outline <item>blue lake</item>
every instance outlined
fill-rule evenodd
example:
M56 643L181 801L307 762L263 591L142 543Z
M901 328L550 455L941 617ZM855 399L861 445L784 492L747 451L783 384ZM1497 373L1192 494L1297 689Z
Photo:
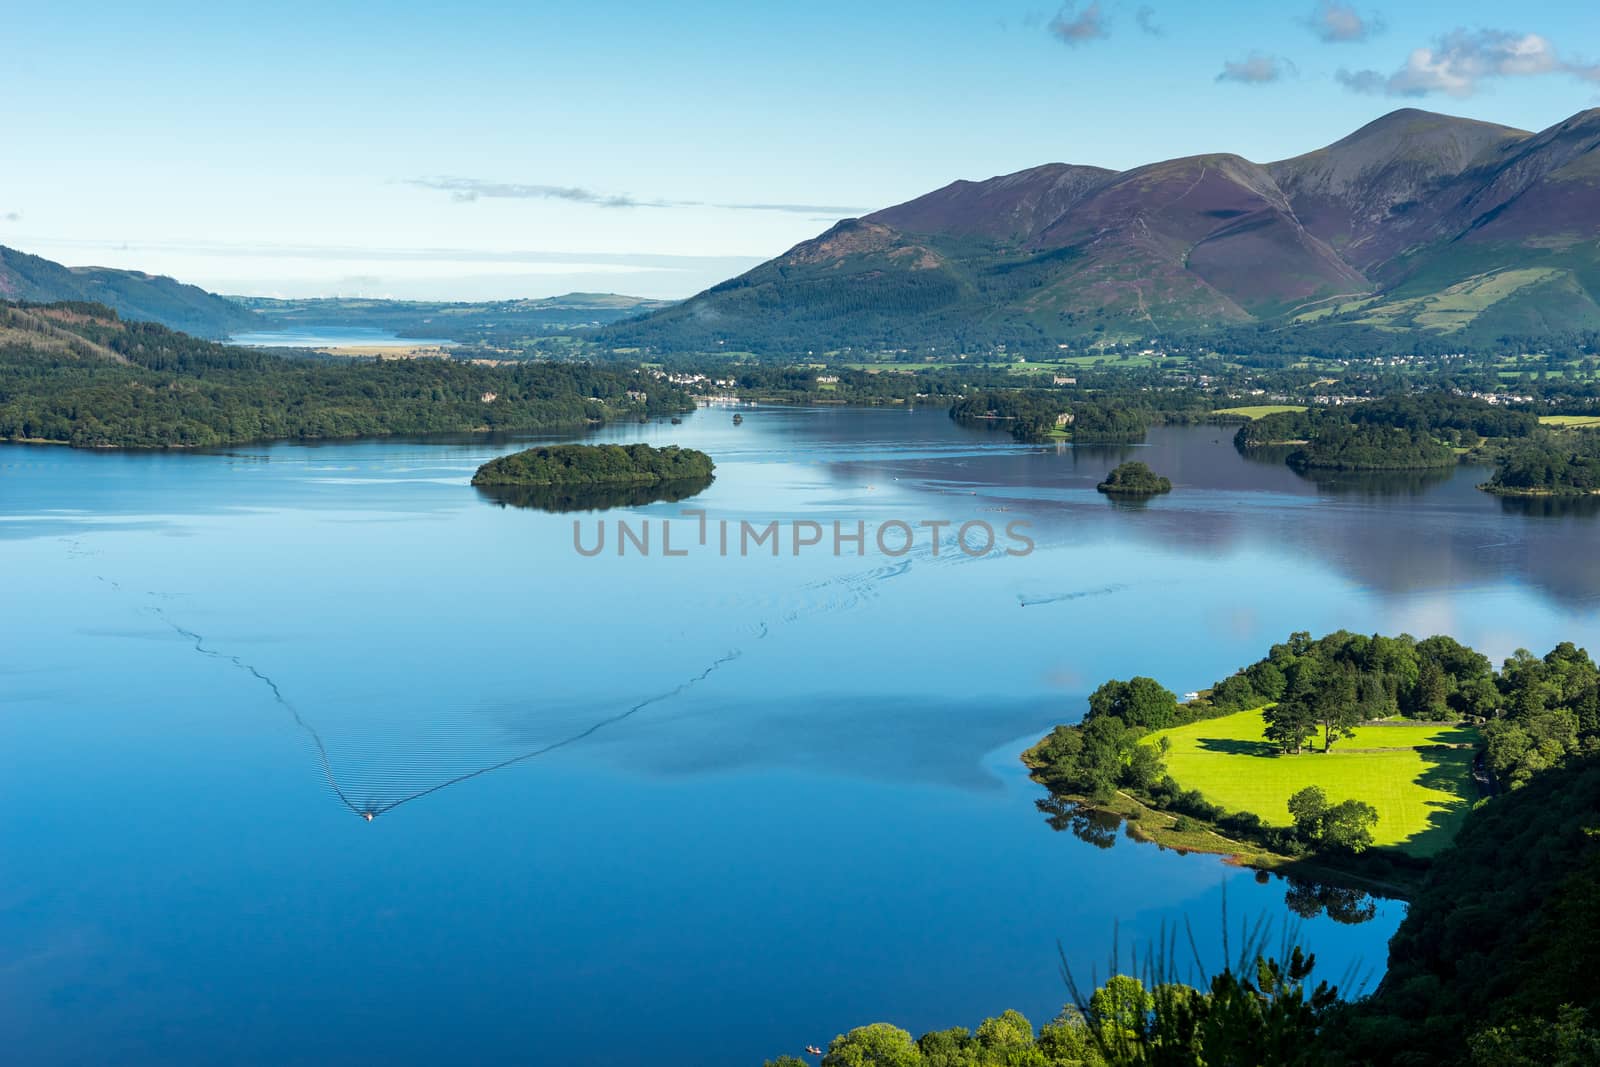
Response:
M1600 640L1594 516L1525 514L1474 490L1480 469L1433 479L1307 481L1281 465L1245 461L1217 427L1156 429L1141 448L1034 448L950 422L941 411L767 409L698 411L681 424L611 426L593 438L699 446L718 460L716 483L691 502L571 516L497 506L467 485L477 465L518 445L484 440L251 446L212 454L96 453L14 445L0 456L0 1045L10 1062L41 1064L501 1063L750 1065L879 1018L919 1033L1018 1008L1039 1024L1064 1003L1057 945L1081 977L1106 973L1108 954L1188 921L1209 963L1221 963L1220 914L1290 922L1283 881L1124 840L1102 849L1046 826L1016 753L1055 723L1081 717L1087 693L1106 678L1150 673L1178 693L1211 684L1296 630L1448 632L1492 655ZM723 556L700 544L690 506L719 521L911 524L917 545L904 557L813 549ZM1355 966L1377 974L1404 905L1380 900L1369 923L1308 919L1299 930L1331 981ZM933 553L921 522L1024 521L1037 548L1029 555ZM1092 488L1114 463L1135 455L1175 481L1175 492L1139 508L1109 502ZM618 519L658 524L652 555L575 552L574 521L587 541ZM660 555L661 521L685 556Z
M405 348L419 345L452 346L455 342L446 339L404 338L389 330L367 327L305 326L273 331L247 332L230 337L228 343L244 346L270 348L322 348L352 346Z

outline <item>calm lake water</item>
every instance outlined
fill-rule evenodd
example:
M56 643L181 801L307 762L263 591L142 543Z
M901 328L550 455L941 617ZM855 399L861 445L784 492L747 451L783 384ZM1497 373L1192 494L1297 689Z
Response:
M444 339L402 338L393 331L364 327L305 327L273 331L248 332L230 337L229 343L242 346L272 348L321 348L351 346L402 348L420 345L451 346L456 342Z
M1569 639L1600 646L1595 517L1519 513L1472 488L1484 473L1315 484L1278 465L1245 461L1217 427L1158 429L1143 448L1034 448L950 422L941 411L749 409L737 428L726 410L604 430L599 439L694 445L715 455L718 479L693 502L577 516L591 544L598 520L672 520L676 557L575 553L572 516L498 507L467 485L475 466L513 446L485 441L252 446L215 454L122 454L11 446L0 457L0 1049L23 1064L518 1063L748 1065L880 1018L917 1031L978 1021L1011 1006L1042 1023L1064 1002L1056 945L1084 978L1122 948L1189 921L1210 964L1221 962L1220 914L1290 921L1283 882L1123 840L1104 850L1046 826L1016 753L1055 722L1076 720L1100 680L1147 672L1178 692L1209 685L1295 630L1449 632L1496 657ZM686 505L735 521L1031 521L1031 556L932 554L924 532L909 556L733 555L699 547ZM1370 923L1305 922L1299 931L1332 981L1356 964L1377 973L1404 905L1379 900ZM1128 456L1172 477L1175 492L1141 507L1107 501L1092 485Z

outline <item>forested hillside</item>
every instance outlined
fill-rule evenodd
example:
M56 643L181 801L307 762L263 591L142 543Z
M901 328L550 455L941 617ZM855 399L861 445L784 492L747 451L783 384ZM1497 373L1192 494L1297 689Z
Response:
M0 305L0 440L59 442L81 447L198 447L277 438L334 438L374 435L559 429L620 418L672 413L692 409L692 400L680 390L633 370L574 363L525 363L497 367L439 359L385 361L296 359L204 341L149 323L123 321L106 308L87 304L58 304L41 307Z

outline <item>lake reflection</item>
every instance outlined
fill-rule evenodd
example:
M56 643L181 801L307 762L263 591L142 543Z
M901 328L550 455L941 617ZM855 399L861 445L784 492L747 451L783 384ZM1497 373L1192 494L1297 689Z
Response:
M717 412L604 430L591 440L690 445L714 456L718 479L691 503L712 521L1031 522L1032 555L973 558L925 541L906 557L820 551L580 558L572 549L572 516L493 505L467 484L477 466L527 440L271 445L211 454L102 454L20 446L0 450L0 582L8 603L0 657L0 1043L20 1062L183 1063L524 1061L748 1065L878 1018L921 1032L1018 1008L1040 1023L1061 1007L1056 941L1085 973L1111 946L1189 920L1208 959L1220 958L1220 909L1296 921L1332 981L1354 960L1378 968L1403 906L1279 882L1084 827L1091 844L1045 827L1017 753L1056 722L1077 719L1103 679L1149 673L1179 692L1211 684L1295 630L1450 632L1494 657L1569 640L1596 646L1594 516L1518 514L1474 488L1487 472L1466 468L1398 492L1348 491L1238 456L1226 428L1156 428L1141 447L1042 448L954 425L941 411L746 409L742 427ZM1093 487L1128 457L1173 479L1174 491L1136 510L1113 506ZM614 514L675 523L674 545L695 541L679 504L661 501Z

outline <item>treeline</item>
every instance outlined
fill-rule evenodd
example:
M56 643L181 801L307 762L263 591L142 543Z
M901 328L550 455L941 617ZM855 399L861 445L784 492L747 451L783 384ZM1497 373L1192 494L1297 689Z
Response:
M1216 683L1206 696L1213 715L1223 715L1286 701L1305 701L1327 690L1353 690L1346 703L1365 720L1402 716L1409 719L1449 721L1492 716L1503 700L1489 659L1447 636L1437 635L1419 641L1410 636L1361 635L1340 630L1315 640L1306 632L1293 633L1287 641L1273 645L1266 657Z
M1510 445L1496 452L1496 470L1483 488L1487 491L1501 495L1556 496L1584 496L1600 493L1600 433L1590 430L1561 432L1546 431L1533 438Z
M558 429L621 418L692 410L693 400L681 390L625 368L548 363L489 366L446 360L305 360L210 343L148 323L123 322L96 304L44 309L54 324L98 348L100 356L13 334L0 341L0 439L60 442L82 447L195 447L284 438L341 438L374 435Z
M1439 392L1395 397L1369 403L1271 414L1239 428L1234 441L1243 452L1288 443L1302 446L1288 455L1288 463L1300 469L1355 470L1411 470L1453 466L1457 461L1456 448L1475 448L1488 439L1525 440L1542 434L1536 415L1475 399Z
M1044 441L1065 432L1076 442L1117 442L1142 440L1154 415L1148 408L1134 406L1112 398L1090 401L1074 399L1058 390L1030 389L977 390L962 396L950 406L949 415L958 422L991 419L1010 420L1012 436L1022 442Z

